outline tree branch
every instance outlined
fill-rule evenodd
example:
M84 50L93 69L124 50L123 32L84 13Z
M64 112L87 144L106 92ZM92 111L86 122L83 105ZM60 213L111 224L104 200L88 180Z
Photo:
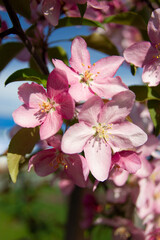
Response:
M13 32L9 31L8 30L8 34L15 33L13 34L17 34L24 44L28 50L31 54L35 61L39 67L43 74L49 74L48 68L47 67L43 61L39 56L37 53L35 48L34 48L24 32L22 28L19 20L14 10L9 1L10 0L2 0L10 18L12 22L13 26L12 30L14 30ZM4 34L6 34L4 31L4 33L0 35L3 37Z

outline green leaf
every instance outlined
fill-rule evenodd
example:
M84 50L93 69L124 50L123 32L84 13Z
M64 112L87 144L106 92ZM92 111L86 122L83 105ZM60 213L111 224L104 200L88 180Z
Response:
M13 82L18 81L31 81L35 82L39 84L43 84L44 88L45 86L46 88L47 76L43 75L39 73L38 73L32 69L30 68L24 68L26 69L22 69L18 70L9 76L7 80L5 81L5 85L6 85Z
M21 15L28 19L30 19L30 0L23 0L25 1L19 0L10 0L10 3L14 10ZM4 1L0 0L0 5L3 5L4 6L3 2Z
M0 62L0 71L2 71L11 60L24 48L24 45L22 43L16 42L10 42L0 45L0 57L1 55Z
M117 49L113 43L103 34L94 33L88 36L82 36L85 40L87 42L87 46L94 49L107 54L112 55L119 55L119 53Z
M120 13L116 15L112 15L106 18L105 18L103 23L115 23L123 25L127 25L137 27L138 29L142 29L145 30L147 26L144 20L141 16L141 15L138 14L134 12L122 12L124 13Z
M111 228L107 227L108 226L99 225L95 227L94 227L91 233L91 239L94 240L98 240L96 239L101 240L111 240L112 238L112 232Z
M79 11L81 15L82 19L84 15L87 8L87 2L84 4L78 4Z
M67 66L68 64L68 58L66 52L62 47L58 46L56 47L48 48L48 56L50 61L52 62L53 57L54 58L62 60Z
M9 173L13 182L15 183L17 179L17 177L19 170L19 164L25 161L25 155L30 153L35 145L39 140L39 131L38 127L34 128L23 128L18 131L11 140L9 146L7 156L8 161L8 165Z
M98 27L105 28L102 26L104 25L100 23L100 22L82 18L68 17L64 17L66 18L59 19L59 22L57 26L55 27L58 28L71 26L84 25L96 27Z
M149 100L148 103L148 107L152 121L153 121L154 127L155 128L154 131L156 132L154 132L156 136L158 136L160 132L160 101L156 100Z
M130 64L131 70L132 75L135 76L137 71L137 67L133 64Z
M146 86L130 86L129 89L134 92L136 96L136 100L139 101L154 100L154 99L157 100L159 99L160 101L160 94L159 89L160 87L151 87L153 88Z

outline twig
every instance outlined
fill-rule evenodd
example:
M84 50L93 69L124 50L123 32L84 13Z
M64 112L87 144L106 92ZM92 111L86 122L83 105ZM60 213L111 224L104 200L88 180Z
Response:
M11 29L12 29L12 31L8 31L8 34L15 33L13 34L17 34L24 44L28 50L31 54L34 59L41 70L43 74L47 74L48 76L49 72L47 66L45 64L39 56L24 32L22 28L19 20L14 10L9 1L10 0L2 0L10 18L12 22L13 26ZM1 33L2 39L4 35L7 36L6 33L6 31L2 32L4 33Z

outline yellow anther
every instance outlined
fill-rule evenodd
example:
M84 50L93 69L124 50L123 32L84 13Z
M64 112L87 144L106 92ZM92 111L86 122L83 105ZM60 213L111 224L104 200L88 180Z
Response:
M93 63L93 66L95 66L95 63Z
M85 66L83 62L82 64L83 68Z
M90 68L92 67L88 65L88 68Z
M100 74L100 72L97 72L97 74Z

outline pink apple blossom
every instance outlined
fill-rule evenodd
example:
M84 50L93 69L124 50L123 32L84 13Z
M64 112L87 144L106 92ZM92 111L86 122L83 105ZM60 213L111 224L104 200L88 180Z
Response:
M98 61L91 66L90 59L90 55L87 49L87 45L85 41L81 37L77 37L72 41L71 52L71 56L70 63L71 67L69 67L62 62L62 61L57 59L53 59L53 63L57 69L62 69L66 72L69 84L70 84L69 92L71 95L77 102L82 101L86 101L96 93L99 97L110 98L117 93L128 89L127 87L118 76L114 78L113 77L120 66L123 62L125 58L118 56L111 56L103 58Z
M40 136L41 140L44 140L58 132L61 127L63 122L63 118L68 119L72 119L74 112L74 102L68 92L68 84L65 75L62 71L58 70L53 70L50 74L48 78L47 85L47 93L42 86L32 82L31 84L25 83L19 87L18 95L19 93L19 98L24 104L17 109L13 113L13 118L16 124L20 126L28 128L35 127L40 125Z
M75 184L81 187L85 187L87 184L87 180L89 172L89 168L88 168L86 160L82 155L76 154L66 154L61 151L60 143L61 139L60 135L56 136L52 136L51 138L47 139L48 144L54 148L44 150L39 152L31 157L30 161L29 162L29 172L31 168L34 165L34 169L38 176L46 176L54 172L61 167L63 167L64 171L70 180Z
M61 7L62 3L66 2L66 3L70 2L68 3L75 4L83 4L87 2L87 0L62 0L64 1L58 0L42 0L41 3L41 5L42 11L44 15L47 20L51 25L55 26L57 25L59 20Z
M160 32L160 8L154 10L148 23L148 34L151 42L144 41L142 42L136 43L132 45L124 51L124 56L127 62L132 63L136 66L141 67L143 68L142 79L144 83L148 83L149 86L157 86L160 82L160 42L159 38Z
M109 179L112 179L114 183L118 186L121 186L125 184L128 178L129 174L130 173L135 174L141 167L141 161L137 153L132 151L120 151L122 152L117 152L113 155L112 160L112 165Z
M126 118L130 112L132 108L134 102L135 94L129 90L115 94L111 101L110 101L105 104L101 98L97 96L90 98L83 106L78 116L79 123L75 124L68 129L63 136L62 141L62 150L67 153L73 154L74 153L78 153L84 150L85 155L89 168L93 175L97 180L102 181L106 180L110 171L112 151L117 152L134 148L144 144L147 139L147 135L138 127L132 123L126 120Z

